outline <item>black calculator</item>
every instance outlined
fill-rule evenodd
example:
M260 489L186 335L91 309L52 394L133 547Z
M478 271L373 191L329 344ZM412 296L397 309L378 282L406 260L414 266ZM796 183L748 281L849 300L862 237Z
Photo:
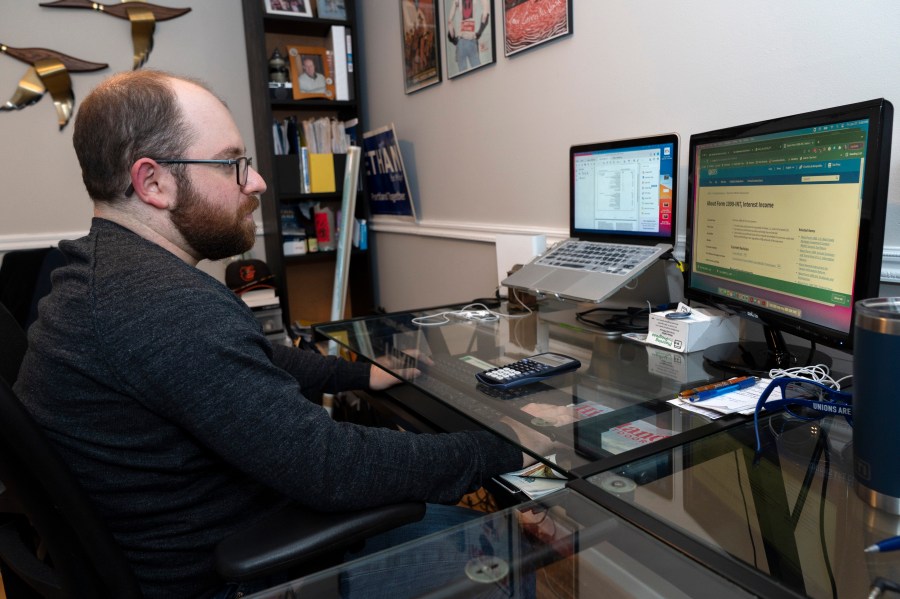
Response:
M475 374L478 381L490 387L502 389L507 389L543 380L553 376L578 369L581 365L580 360L557 353L547 352L525 358L506 366L488 369Z

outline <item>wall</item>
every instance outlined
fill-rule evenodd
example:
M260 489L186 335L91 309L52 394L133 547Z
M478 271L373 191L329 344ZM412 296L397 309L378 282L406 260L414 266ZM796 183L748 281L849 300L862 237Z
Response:
M0 112L0 170L4 192L0 198L0 252L23 248L53 245L61 239L79 237L89 229L92 205L82 184L80 171L72 145L73 121L60 133L52 100L48 94L36 104L15 112ZM184 0L160 3L172 7L191 7L192 11L179 18L157 23L153 50L144 68L162 69L203 79L228 103L247 144L249 155L254 153L243 24L240 0ZM80 100L99 82L114 73L131 69L133 53L130 22L90 10L45 8L34 2L0 0L0 14L4 25L0 42L14 48L34 47L51 49L82 59L109 64L109 68L97 72L71 74L76 112ZM11 97L27 68L26 64L5 55L0 56L0 103ZM206 271L219 273L222 265L205 264Z
M378 221L372 223L381 306L395 310L491 295L497 281L493 238L496 233L524 232L563 236L567 233L567 150L571 144L674 131L682 138L679 195L686 197L687 141L693 133L884 96L900 109L900 38L895 31L900 19L900 4L893 0L861 0L851 3L838 0L761 0L750 5L718 0L643 1L574 0L573 34L506 59L502 49L502 18L497 18L498 62L407 96L403 91L400 16L396 1L370 0L362 3L361 61L366 102L365 122L368 129L394 122L417 203L419 225ZM893 154L883 277L900 278L900 208L900 151ZM492 0L495 17L502 13L502 0Z

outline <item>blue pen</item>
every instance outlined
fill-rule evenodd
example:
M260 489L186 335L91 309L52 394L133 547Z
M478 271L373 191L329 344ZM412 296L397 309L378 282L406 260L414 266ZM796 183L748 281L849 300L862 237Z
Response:
M689 401L694 402L702 401L722 395L726 393L751 387L757 383L758 379L755 377L750 377L746 379L730 385L716 388L706 391L702 391L693 396L688 397Z
M900 536L896 536L878 542L864 549L866 553L884 552L897 550L900 549Z

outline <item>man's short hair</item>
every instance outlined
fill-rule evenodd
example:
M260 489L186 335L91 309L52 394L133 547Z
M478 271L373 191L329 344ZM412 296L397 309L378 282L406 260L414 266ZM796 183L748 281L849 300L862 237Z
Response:
M81 102L74 125L73 143L82 171L82 178L90 197L96 202L112 202L122 198L126 189L131 183L130 168L140 157L169 158L181 157L192 143L194 132L181 111L176 94L170 83L173 79L188 81L208 90L207 86L198 81L155 70L139 70L116 74L101 83Z

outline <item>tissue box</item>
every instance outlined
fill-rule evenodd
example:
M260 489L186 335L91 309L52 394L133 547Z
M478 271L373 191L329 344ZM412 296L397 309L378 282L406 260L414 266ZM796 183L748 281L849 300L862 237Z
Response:
M684 353L702 350L713 345L737 341L739 334L738 317L729 315L719 310L708 308L693 308L689 317L675 320L666 318L666 314L673 311L656 312L650 314L648 334L646 341L649 344Z

